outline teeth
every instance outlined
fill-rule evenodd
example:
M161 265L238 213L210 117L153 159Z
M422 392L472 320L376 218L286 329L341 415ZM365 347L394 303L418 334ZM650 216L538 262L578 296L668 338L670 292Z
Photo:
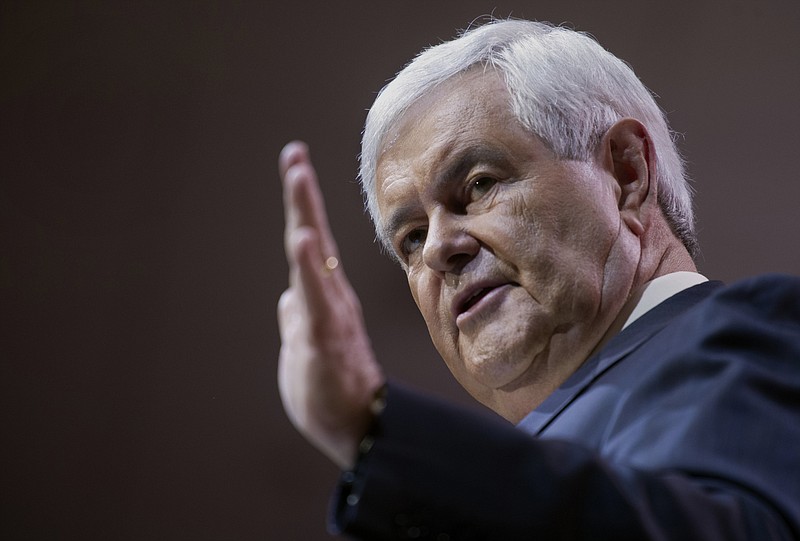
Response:
M464 306L462 311L466 311L480 299L484 295L488 288L482 288L465 301Z

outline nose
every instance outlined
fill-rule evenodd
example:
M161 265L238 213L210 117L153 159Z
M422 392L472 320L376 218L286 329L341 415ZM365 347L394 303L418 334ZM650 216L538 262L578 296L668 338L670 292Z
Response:
M464 222L467 217L457 216L443 212L433 216L429 219L427 235L423 249L423 261L427 267L443 275L460 273L464 266L477 256L480 249L480 244L476 238L469 233Z

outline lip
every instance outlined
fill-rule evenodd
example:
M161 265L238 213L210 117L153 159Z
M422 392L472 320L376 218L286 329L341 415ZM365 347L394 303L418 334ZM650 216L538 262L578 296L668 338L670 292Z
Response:
M471 312L477 306L481 304L486 297L491 295L497 289L506 285L511 286L516 284L500 279L487 279L480 280L462 289L454 298L451 305L451 309L452 317L456 320ZM476 295L481 294L482 291L482 298L467 308L466 307L469 301Z
M516 285L512 283L505 283L491 288L486 291L477 302L471 305L456 316L455 321L456 326L463 332L467 330L470 325L469 321L474 321L479 314L488 310L492 310L501 304L506 297L506 294Z

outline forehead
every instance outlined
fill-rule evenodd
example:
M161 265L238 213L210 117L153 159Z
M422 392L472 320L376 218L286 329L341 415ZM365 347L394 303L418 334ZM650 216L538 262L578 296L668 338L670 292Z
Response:
M446 144L457 136L480 136L480 133L469 133L468 128L480 128L479 124L512 118L511 101L502 75L493 69L476 66L441 83L421 97L402 113L385 136L379 152L378 165L410 151L429 148L432 143Z
M510 145L530 137L513 115L510 97L501 74L492 68L475 67L442 83L421 98L402 114L391 130L387 133L379 154L376 171L376 196L382 221L385 216L385 207L398 197L405 194L412 183L418 188L442 169L455 157L467 151L478 149L486 153L507 151Z

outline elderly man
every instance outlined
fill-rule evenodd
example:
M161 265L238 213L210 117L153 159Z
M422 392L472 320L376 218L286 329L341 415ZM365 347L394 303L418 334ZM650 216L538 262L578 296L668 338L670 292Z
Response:
M487 24L420 54L380 93L366 121L360 177L379 239L401 266L435 345L454 376L472 396L513 424L461 410L386 381L366 336L358 301L344 275L306 146L289 143L280 156L287 215L286 250L290 265L290 286L278 305L282 342L278 379L286 411L298 430L344 470L333 508L333 528L364 539L800 539L800 282L788 277L763 277L726 287L697 275L692 257L696 248L689 188L666 122L651 96L625 64L581 33L533 22L507 21Z

